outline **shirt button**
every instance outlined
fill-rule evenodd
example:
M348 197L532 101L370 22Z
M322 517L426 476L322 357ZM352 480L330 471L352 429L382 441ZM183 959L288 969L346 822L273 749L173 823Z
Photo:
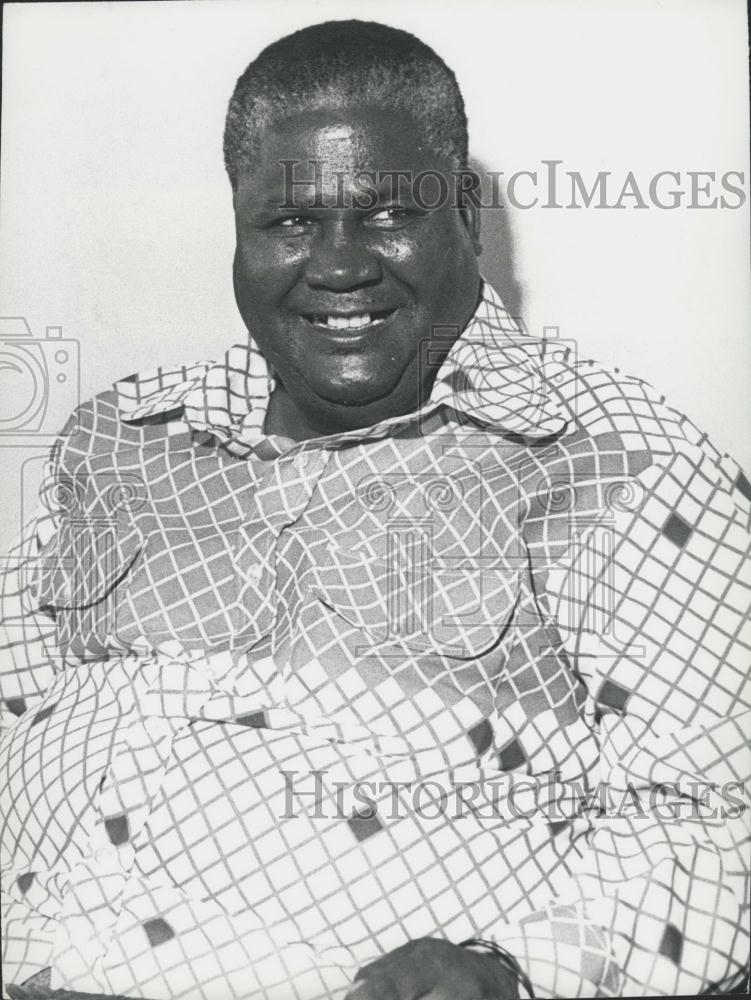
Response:
M105 867L110 867L114 865L118 862L118 850L113 846L105 846L95 851L95 859L98 865Z
M293 462L295 468L300 471L307 469L309 457L307 452L300 452L294 457Z
M263 570L262 566L258 565L254 565L247 570L247 574L248 578L257 582L261 580L263 574Z

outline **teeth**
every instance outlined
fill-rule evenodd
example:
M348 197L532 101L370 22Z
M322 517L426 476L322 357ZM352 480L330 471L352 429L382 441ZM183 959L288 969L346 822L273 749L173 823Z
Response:
M332 315L322 316L316 317L316 322L331 329L338 330L353 330L363 328L371 323L371 317L370 313L363 313L345 317Z
M324 326L331 330L359 330L375 322L370 313L357 313L353 316L327 316L323 315L311 316L310 319L318 326Z
M382 310L374 313L368 312L359 313L347 316L332 314L303 314L307 321L317 326L336 331L353 330L360 330L370 325L380 324L392 314L394 310Z

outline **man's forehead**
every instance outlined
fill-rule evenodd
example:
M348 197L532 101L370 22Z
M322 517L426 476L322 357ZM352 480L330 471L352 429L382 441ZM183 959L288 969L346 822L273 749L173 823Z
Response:
M278 164L283 160L296 160L303 164L315 159L333 171L396 170L443 166L442 159L426 140L422 123L409 113L351 104L342 104L331 108L313 107L291 115L271 120L261 134L257 149L256 168L259 173L273 175L279 174Z

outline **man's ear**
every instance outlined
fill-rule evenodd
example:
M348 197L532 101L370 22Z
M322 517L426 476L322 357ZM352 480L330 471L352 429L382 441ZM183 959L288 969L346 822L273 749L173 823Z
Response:
M481 230L480 209L479 205L473 204L468 204L461 209L463 218L471 238L476 256L480 256L484 250L480 239Z
M480 181L476 173L472 170L462 171L457 190L461 215L472 241L475 253L479 257L482 253L483 249L480 239L481 226L480 215L481 200L479 189Z

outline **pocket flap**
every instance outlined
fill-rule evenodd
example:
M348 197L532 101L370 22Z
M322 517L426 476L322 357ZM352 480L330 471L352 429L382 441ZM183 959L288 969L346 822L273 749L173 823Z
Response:
M123 538L114 525L108 522L82 519L63 522L55 534L40 551L29 579L38 608L71 609L91 607L104 599L127 573L142 551L135 532L130 531Z
M390 559L375 559L359 556L351 551L330 547L330 560L324 565L318 565L314 572L314 589L321 602L351 624L367 632L378 642L394 642L418 651L431 651L462 659L471 659L489 650L499 642L514 611L518 589L516 572L499 568L448 568L435 559L430 559L419 539L412 538L393 551Z

